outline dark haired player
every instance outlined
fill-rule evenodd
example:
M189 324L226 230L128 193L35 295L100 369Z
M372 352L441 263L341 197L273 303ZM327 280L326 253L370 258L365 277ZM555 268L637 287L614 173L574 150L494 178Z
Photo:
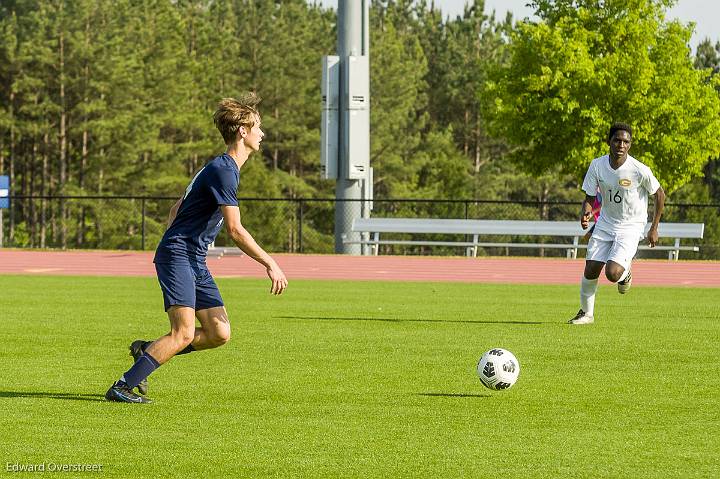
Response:
M595 159L590 164L582 186L586 196L583 202L580 220L583 229L588 228L598 190L602 195L602 207L588 244L585 267L580 289L580 309L574 318L569 320L569 324L589 324L594 322L594 305L599 276L604 266L606 279L617 284L619 293L624 294L629 290L632 282L631 262L637 250L639 241L644 237L647 220L648 196L653 194L655 201L654 217L647 233L647 240L652 248L658 242L658 225L664 208L665 194L659 183L649 168L628 154L632 141L632 128L624 123L614 123L608 134L609 154Z

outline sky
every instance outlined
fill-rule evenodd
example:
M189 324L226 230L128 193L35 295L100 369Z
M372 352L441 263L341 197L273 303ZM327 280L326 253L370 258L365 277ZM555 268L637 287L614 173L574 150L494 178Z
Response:
M668 12L667 19L677 19L684 23L695 22L695 30L690 42L694 51L698 43L708 37L714 43L720 40L720 0L679 0ZM532 17L534 10L525 6L529 0L485 0L486 9L488 13L494 9L496 13L496 18L501 19L505 17L506 11L511 11L516 19ZM453 16L462 12L466 0L435 0L435 4L444 12Z
M710 38L713 43L720 41L720 0L679 0L668 12L667 19L677 19L684 23L695 22L695 31L690 42L693 52L699 42L706 38ZM533 16L533 9L525 6L528 0L485 0L486 12L490 13L494 9L496 13L496 19L503 19L507 11L511 11L515 20ZM441 9L445 15L455 16L461 13L467 0L435 0L435 5ZM337 8L337 0L321 0L321 4Z

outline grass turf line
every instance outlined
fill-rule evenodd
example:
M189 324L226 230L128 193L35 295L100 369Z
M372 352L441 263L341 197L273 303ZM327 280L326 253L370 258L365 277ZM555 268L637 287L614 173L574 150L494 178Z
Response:
M0 276L0 316L3 328L0 379L0 466L4 473L7 463L102 463L104 476L179 477L372 477L588 477L712 477L719 469L720 353L715 342L720 333L719 289L638 287L623 297L607 285L599 288L594 326L571 326L563 323L577 311L578 287L436 283L293 281L285 295L271 298L266 280L218 279L233 327L233 339L224 348L177 357L150 377L150 395L157 403L146 407L103 402L102 397L109 384L131 365L126 346L136 338L153 338L166 333L167 321L155 278ZM482 352L493 347L506 347L518 357L522 368L517 386L497 393L484 388L476 377L475 365Z

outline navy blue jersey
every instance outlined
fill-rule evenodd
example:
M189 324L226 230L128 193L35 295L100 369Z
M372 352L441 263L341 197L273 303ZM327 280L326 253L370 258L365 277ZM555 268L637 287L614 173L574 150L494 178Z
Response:
M165 233L157 248L154 263L172 263L177 262L204 263L209 245L214 241L222 226L223 218L220 205L238 206L237 191L239 183L239 169L233 158L227 154L222 154L211 161L197 173L188 186L174 220Z

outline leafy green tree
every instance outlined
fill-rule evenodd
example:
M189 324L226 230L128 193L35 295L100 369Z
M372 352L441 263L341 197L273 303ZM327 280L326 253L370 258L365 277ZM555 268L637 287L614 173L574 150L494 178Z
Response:
M509 64L496 69L485 95L496 100L490 105L494 132L506 138L514 148L510 158L535 175L559 169L581 179L590 160L606 152L605 136L612 121L626 120L635 126L633 154L651 167L667 190L672 191L699 174L708 157L720 153L720 100L714 86L718 80L708 80L707 74L693 68L687 45L690 30L677 22L667 22L664 17L668 1L638 0L612 0L599 3L589 0L534 1L540 22L520 22L512 36Z

